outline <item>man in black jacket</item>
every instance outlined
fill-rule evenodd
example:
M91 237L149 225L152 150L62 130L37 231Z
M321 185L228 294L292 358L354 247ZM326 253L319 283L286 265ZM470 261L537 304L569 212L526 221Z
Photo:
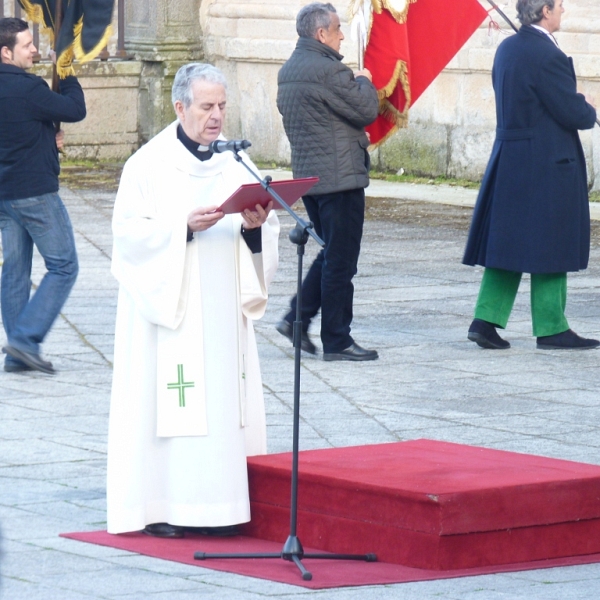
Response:
M369 184L369 157L366 149L369 143L364 127L376 119L379 105L377 93L368 70L354 72L341 62L340 45L344 38L337 13L333 5L314 2L304 7L297 16L296 25L299 39L292 55L279 72L277 103L291 147L293 177L319 176L320 181L303 200L316 232L326 243L309 270L302 286L302 349L315 355L316 349L306 333L312 319L321 309L321 336L324 360L344 360L361 361L378 359L377 351L361 348L349 334L353 313L353 277L356 273L363 227L365 204L364 188ZM292 323L295 319L296 301L294 297L289 312L277 326L277 330L289 339L293 338Z
M7 355L4 366L5 371L16 372L34 369L49 374L55 373L52 364L40 357L40 345L60 312L74 284L79 269L72 227L66 210L58 194L59 165L57 143L62 143L62 134L56 134L53 121L78 122L86 116L84 95L76 77L68 77L60 82L60 93L53 93L42 78L25 72L32 67L36 49L26 22L18 18L0 19L0 222L3 256L0 296L2 319L9 343L2 349ZM37 247L44 260L47 271L34 295L30 299L33 244Z

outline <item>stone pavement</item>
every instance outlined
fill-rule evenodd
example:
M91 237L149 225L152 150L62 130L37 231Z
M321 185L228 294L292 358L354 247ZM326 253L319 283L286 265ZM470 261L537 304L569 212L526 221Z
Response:
M301 449L387 442L424 437L600 464L600 410L598 396L600 352L537 351L529 328L528 282L524 280L506 336L514 346L510 351L482 351L466 339L481 272L460 264L470 213L471 192L424 186L400 188L377 183L372 190L382 188L381 199L369 201L363 249L356 283L354 334L360 344L379 349L381 360L370 363L330 363L303 355ZM324 600L393 599L590 599L600 597L600 565L594 565L408 584L315 591L168 562L59 538L58 533L105 528L105 467L116 286L110 274L112 190L62 190L74 224L81 263L80 277L63 313L45 343L44 353L59 369L57 376L0 373L0 525L4 533L0 597L6 600L78 600L101 599L150 600L300 598L313 597ZM281 263L265 318L256 325L266 395L270 452L290 451L293 361L291 345L274 330L295 287L296 255L286 236L292 222L282 217ZM568 313L572 327L582 334L600 336L600 234L595 230L590 269L570 277ZM309 244L306 262L315 254L315 244ZM42 268L37 262L33 281L38 281ZM420 201L437 198L444 205ZM318 343L318 324L312 338Z

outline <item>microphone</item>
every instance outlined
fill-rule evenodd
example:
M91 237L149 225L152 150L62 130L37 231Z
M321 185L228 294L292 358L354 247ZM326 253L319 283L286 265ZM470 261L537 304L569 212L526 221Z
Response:
M239 150L244 150L252 145L248 140L215 140L209 144L208 149L214 153L220 153L230 151L237 153Z

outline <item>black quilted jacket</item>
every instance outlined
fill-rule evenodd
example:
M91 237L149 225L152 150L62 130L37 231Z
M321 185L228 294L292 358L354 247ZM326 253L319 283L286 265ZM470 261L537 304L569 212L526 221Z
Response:
M277 103L292 150L292 166L294 177L319 176L320 182L309 192L316 195L367 187L369 182L368 174L369 158L366 149L370 145L363 128L374 121L378 113L378 98L376 90L370 81L364 77L354 78L353 71L341 62L343 57L334 50L312 38L299 38L295 50L279 72Z

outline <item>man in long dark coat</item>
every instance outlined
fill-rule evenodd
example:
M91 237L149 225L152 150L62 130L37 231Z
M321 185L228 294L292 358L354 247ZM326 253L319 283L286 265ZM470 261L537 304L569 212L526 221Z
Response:
M502 42L496 53L492 75L496 100L497 126L496 138L477 201L463 262L469 265L481 265L485 268L473 321L467 337L483 348L509 348L510 344L499 336L496 329L506 327L523 272L531 274L531 305L533 329L538 349L595 348L600 342L580 337L570 329L564 313L566 302L567 272L585 269L589 263L590 223L585 159L577 130L593 128L597 112L576 89L576 78L571 59L560 50L552 34L559 29L563 9L561 0L517 0L517 10L522 26L518 33Z

